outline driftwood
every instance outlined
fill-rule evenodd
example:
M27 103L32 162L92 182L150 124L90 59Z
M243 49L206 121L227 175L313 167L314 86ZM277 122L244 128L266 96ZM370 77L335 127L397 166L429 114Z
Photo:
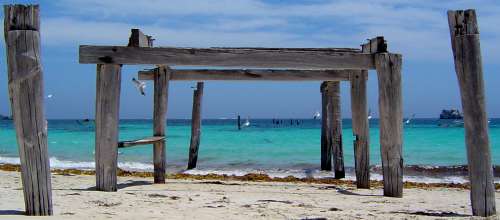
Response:
M458 79L464 116L465 138L467 150L469 177L471 184L471 202L473 215L478 216L491 216L496 214L495 199L495 191L488 131L488 121L485 104L485 98L483 77L482 60L480 48L480 39L476 15L474 10L458 11L448 11L448 16L451 40L454 58L456 74Z
M26 215L49 215L53 213L50 170L47 141L47 122L44 115L43 75L40 57L40 32L39 9L38 5L5 5L4 10L4 30L7 54L8 78L8 85L13 117L16 133L21 165L21 175L25 205Z
M187 169L192 169L196 168L199 147L200 143L201 127L201 111L203 92L204 82L198 82L196 89L193 93L193 104L192 117L191 138L189 152L189 158L188 165Z
M118 143L118 148L123 148L135 146L140 145L147 145L152 144L166 140L165 139L165 137L159 136L154 136L152 137L148 137L135 140L127 141L122 141Z

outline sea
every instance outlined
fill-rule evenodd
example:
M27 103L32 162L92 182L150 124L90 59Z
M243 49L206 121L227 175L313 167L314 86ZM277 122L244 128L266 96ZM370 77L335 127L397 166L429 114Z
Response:
M250 119L250 126L238 130L236 119L204 119L202 123L201 140L197 168L192 170L186 170L191 132L191 120L169 119L167 123L167 148L166 152L167 164L167 173L244 175L250 173L263 173L273 177L287 177L285 176L324 178L333 177L333 172L320 170L321 121L312 119ZM404 124L403 151L405 168L404 173L405 181L432 183L463 183L468 181L466 168L467 160L463 126L452 126L444 125L437 119L414 119ZM76 120L48 120L48 144L51 168L59 168L94 169L94 121ZM118 166L122 169L133 171L152 171L153 145L144 145L119 149ZM0 164L19 164L19 156L14 125L11 120L1 120L0 125ZM119 140L132 140L152 136L152 120L132 120L119 120ZM378 120L370 119L370 150L371 180L382 180ZM344 159L346 170L346 179L355 179L354 168L353 134L350 119L343 119L342 138ZM500 183L500 141L500 119L491 119L489 125L492 161L495 169L495 182Z

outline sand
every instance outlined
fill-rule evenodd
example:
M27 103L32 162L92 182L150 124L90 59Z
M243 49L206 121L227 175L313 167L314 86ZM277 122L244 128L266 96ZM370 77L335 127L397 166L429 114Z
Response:
M94 191L95 177L88 175L68 175L52 174L54 213L53 219L174 219L312 219L316 218L337 219L433 219L447 217L470 219L471 215L469 191L463 189L434 187L429 189L404 189L404 198L390 198L381 196L382 189L359 190L347 185L334 185L299 183L255 182L200 180L167 180L167 184L152 184L152 178L130 177L119 177L119 192L102 192ZM0 171L0 219L23 219L29 217L23 216L24 203L19 172ZM496 204L500 204L500 191L496 190Z

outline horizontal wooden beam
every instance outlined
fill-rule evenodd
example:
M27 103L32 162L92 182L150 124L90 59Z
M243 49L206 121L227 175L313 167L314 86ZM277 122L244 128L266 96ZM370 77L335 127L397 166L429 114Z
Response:
M154 136L152 137L148 137L140 139L129 141L122 141L118 143L118 148L122 148L134 146L139 145L144 145L153 144L165 140L165 137L163 136Z
M350 80L350 74L357 70L280 70L258 69L177 69L172 71L170 80L185 81L196 81L219 80L234 80L263 81L346 81ZM139 80L153 80L154 76L154 69L150 70L139 71L138 76Z
M172 48L167 48L157 47L153 48L139 47L107 46L97 46L81 45L79 49L79 63L107 64L159 64L181 66L213 66L247 68L285 68L308 69L374 69L374 58L372 54L359 53L359 50L349 49L336 49L332 48L322 49L307 48L303 49L297 48L269 48Z

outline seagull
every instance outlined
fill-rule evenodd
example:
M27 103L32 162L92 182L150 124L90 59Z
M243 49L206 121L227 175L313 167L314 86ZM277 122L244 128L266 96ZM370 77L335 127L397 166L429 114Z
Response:
M145 94L144 90L146 86L146 83L138 80L134 78L133 77L132 81L136 87L144 97L145 95Z

